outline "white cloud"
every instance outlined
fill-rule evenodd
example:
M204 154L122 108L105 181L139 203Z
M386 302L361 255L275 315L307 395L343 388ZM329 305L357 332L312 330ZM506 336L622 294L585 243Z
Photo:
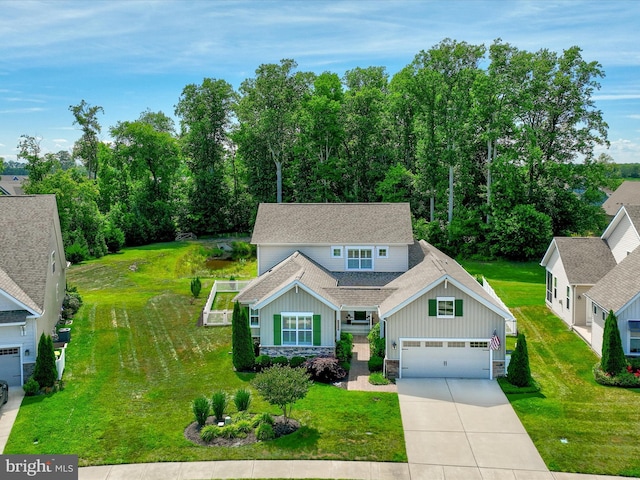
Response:
M610 148L598 147L595 150L595 154L605 153L611 156L616 163L640 163L640 143L632 140L619 138L621 139L614 140L610 142Z
M35 113L40 112L45 110L44 108L34 107L32 108L22 108L10 109L0 110L0 114L12 114L31 113Z

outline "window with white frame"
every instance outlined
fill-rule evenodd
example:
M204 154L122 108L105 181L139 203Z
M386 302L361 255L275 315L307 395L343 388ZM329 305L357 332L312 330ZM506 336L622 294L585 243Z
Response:
M331 257L334 258L342 258L343 256L343 250L341 246L332 246L331 249Z
M373 247L347 247L347 270L373 270Z
M640 320L628 320L629 338L629 353L636 355L640 354Z
M455 314L455 297L437 297L437 318L453 318Z
M260 326L259 321L259 311L254 309L250 309L250 327L258 327Z
M377 247L377 257L380 258L388 258L389 256L389 248L386 246L381 246Z
M282 313L282 345L313 345L313 313Z
M567 286L566 289L566 308L569 309L570 309L570 300L571 290L569 286Z

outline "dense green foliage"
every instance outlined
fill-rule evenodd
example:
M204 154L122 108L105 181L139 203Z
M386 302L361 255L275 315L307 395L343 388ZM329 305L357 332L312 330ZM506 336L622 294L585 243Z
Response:
M57 193L61 205L67 201L64 191L93 190L69 195L75 207L85 212L84 222L67 221L71 213L61 213L66 248L77 243L76 253L98 257L119 247L122 235L127 246L171 239L177 231L204 234L250 230L258 202L371 202L376 201L409 202L421 236L452 254L498 255L513 258L535 258L550 236L599 232L605 222L601 207L603 186L614 186L609 156L594 157L594 147L607 144L606 125L592 98L604 73L600 64L583 60L578 46L557 53L544 49L531 53L498 40L488 47L446 39L429 49L419 52L411 63L391 77L384 67L355 68L343 74L302 72L292 58L258 66L254 76L242 82L237 93L225 80L207 78L184 87L174 110L180 122L179 134L165 113L146 111L135 121L120 121L109 129L113 142L109 145L96 141L101 128L97 118L103 108L85 103L69 107L83 133L73 149L74 159L83 163L91 188L76 176L60 178L53 184L47 179L70 163L59 155L41 154L36 137L23 136L19 143L19 158L27 163L30 191Z
M195 399L192 404L192 408L196 421L199 426L204 426L208 417L211 409L211 405L208 399L204 396L200 396Z
M380 337L380 324L378 321L372 328L367 337L369 342L370 348L370 355L373 357L377 357L384 358L385 354L385 339Z
M618 327L617 318L614 313L610 311L605 321L602 345L601 369L610 375L615 376L621 373L627 365L627 361L624 352L621 341L620 332Z
M41 388L48 388L53 387L57 379L57 371L55 363L55 355L51 336L42 333L39 341L36 362L33 374L33 378Z
M190 289L191 293L194 298L198 298L202 288L202 284L200 278L196 277L191 280L190 287Z
M293 368L286 366L275 365L257 374L253 380L253 385L267 402L282 409L283 414L285 418L289 416L294 403L304 398L307 394L311 386L309 377L305 370L300 368Z
M233 364L237 371L253 371L255 360L253 342L246 308L241 307L238 302L235 302L232 317L232 348Z
M518 387L527 387L532 385L532 380L529 361L529 356L525 337L524 333L518 333L516 347L511 356L511 359L507 371L507 378L510 383Z

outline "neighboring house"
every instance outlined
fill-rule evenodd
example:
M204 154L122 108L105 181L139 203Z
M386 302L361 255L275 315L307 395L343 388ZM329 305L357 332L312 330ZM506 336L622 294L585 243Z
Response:
M612 219L617 213L622 206L636 205L640 205L640 182L634 181L624 181L608 198L603 204L602 206L609 218Z
M253 336L259 339L261 353L276 356L332 354L342 331L365 335L375 324L380 323L381 334L386 340L385 372L389 377L452 377L491 378L504 373L505 351L504 347L505 321L514 319L500 301L491 295L455 261L424 241L416 242L413 238L409 205L405 203L355 203L351 204L260 204L251 242L257 245L258 275L235 299L248 308ZM503 341L497 350L489 349L493 332Z
M28 177L23 175L0 175L0 195L24 195L23 184Z
M55 195L38 195L34 196L0 196L0 284L0 378L8 381L10 385L21 385L28 379L34 368L40 333L52 334L58 321L65 292L65 273L66 265Z
M640 206L622 206L600 237L554 237L540 264L546 268L546 291L545 300L548 307L570 326L578 331L598 354L602 352L602 335L606 313L612 309L617 316L619 310L627 309L631 300L640 292L639 275L631 271L632 262L626 259L632 257L632 252L640 253ZM627 328L624 318L619 318L620 328L624 346ZM620 282L626 274L630 277L623 290ZM630 354L634 353L627 344L625 353ZM626 313L632 314L633 308ZM636 318L640 318L640 311Z

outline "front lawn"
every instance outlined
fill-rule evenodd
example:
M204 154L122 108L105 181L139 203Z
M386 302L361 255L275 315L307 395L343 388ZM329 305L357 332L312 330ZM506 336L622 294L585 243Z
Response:
M589 347L558 318L547 309L544 302L545 288L544 269L536 264L527 264L503 262L474 262L466 261L462 264L473 274L483 273L517 318L519 330L526 334L532 374L542 388L538 394L508 395L509 399L548 467L553 471L630 476L640 476L640 390L603 387L593 380L592 367L599 359Z
M292 415L304 425L297 433L274 441L234 448L196 446L184 438L183 430L194 420L190 405L193 399L202 394L209 396L220 388L232 394L237 388L248 387L252 375L234 373L231 360L231 331L229 327L197 327L197 318L215 278L205 275L197 261L202 255L201 244L193 242L175 242L125 250L121 253L73 267L68 271L68 284L77 286L85 302L72 326L72 340L68 347L64 391L49 395L25 398L4 453L39 454L79 454L81 465L177 461L240 459L323 459L407 461L397 394L351 392L330 386L314 385L307 398L295 405ZM239 280L255 274L255 261L245 261L220 275L232 275ZM201 299L191 304L190 278L197 273L202 279ZM255 396L250 411L280 412Z

